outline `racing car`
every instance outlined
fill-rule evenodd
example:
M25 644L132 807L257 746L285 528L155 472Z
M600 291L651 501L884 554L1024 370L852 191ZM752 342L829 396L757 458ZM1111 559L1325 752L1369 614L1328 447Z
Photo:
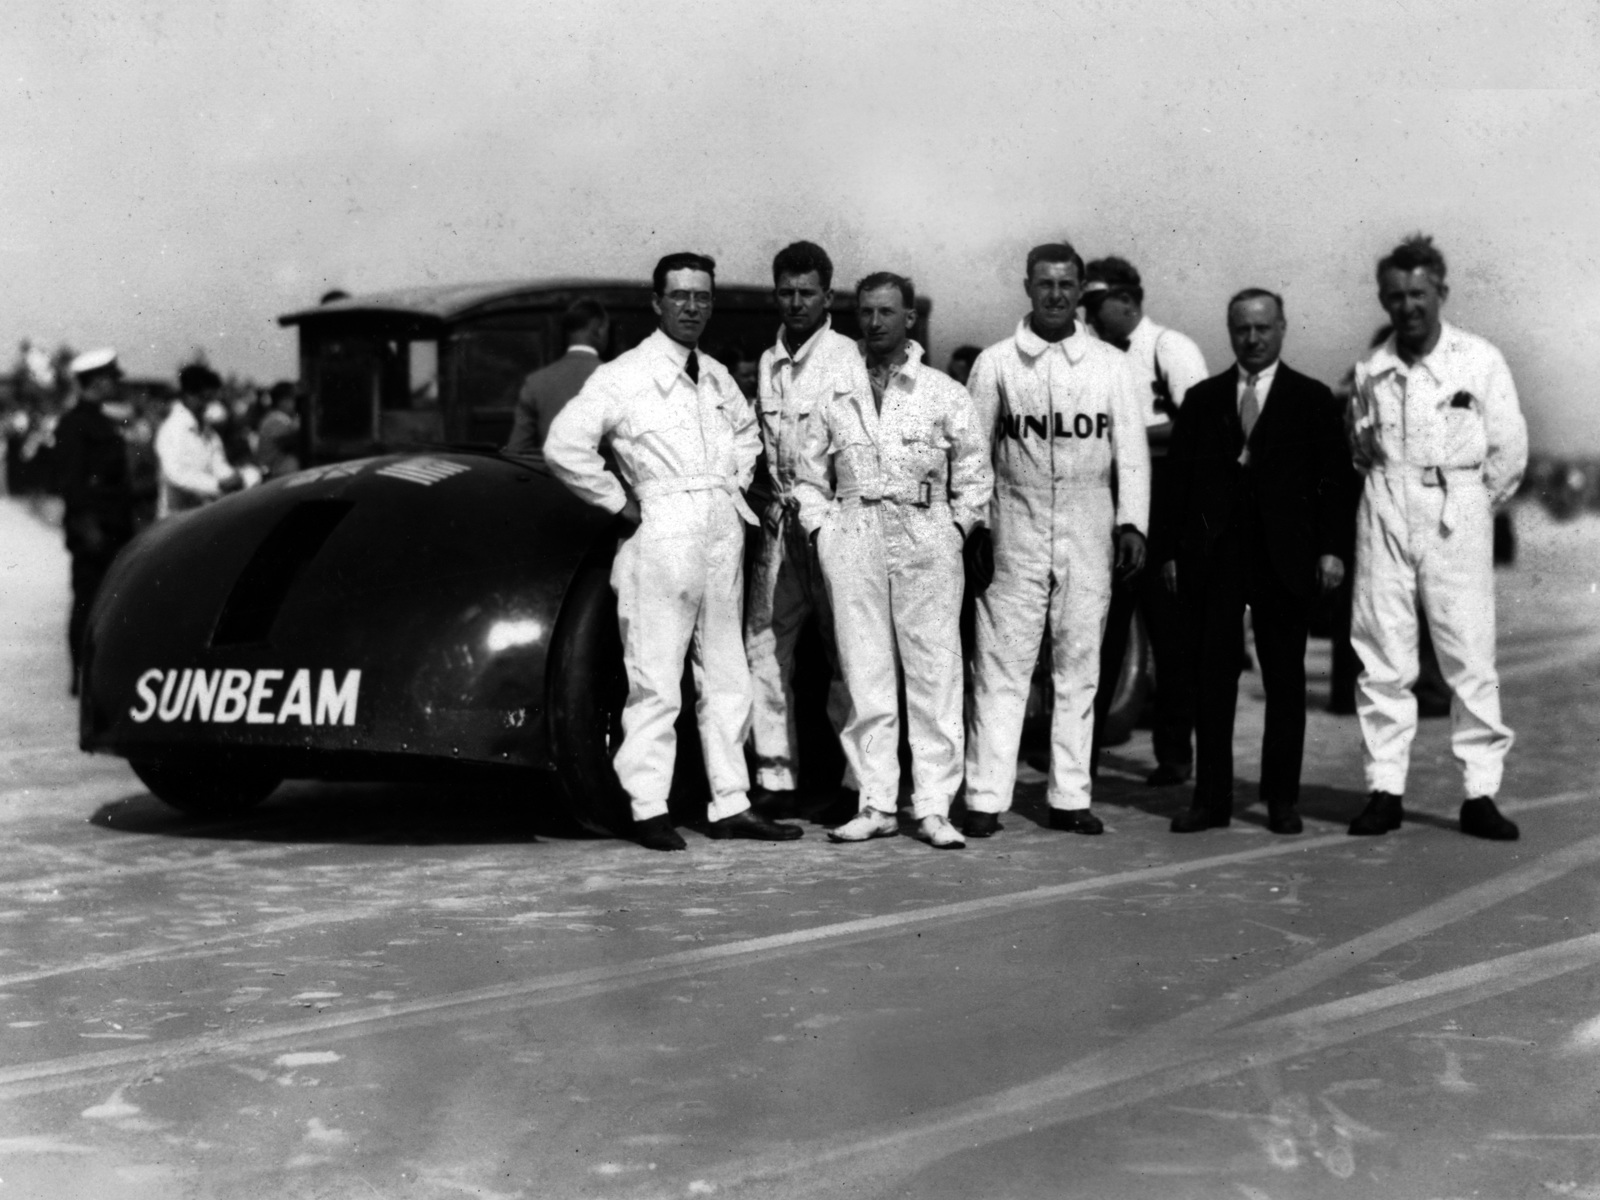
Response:
M124 549L90 616L81 677L81 748L124 756L153 795L186 812L222 817L247 811L288 778L371 780L480 777L542 796L531 773L554 771L568 815L590 831L622 833L631 825L628 802L611 768L626 690L609 570L619 531L612 517L575 499L538 458L501 455L521 379L560 352L560 314L580 295L599 299L612 315L613 353L638 343L655 327L648 283L539 281L423 288L340 299L279 318L300 333L303 470L160 522ZM753 359L776 328L768 289L720 285L706 350L728 360ZM678 796L704 803L690 703L680 724ZM804 727L824 732L824 678L798 688L812 712ZM842 296L832 313L836 328L853 333L855 316ZM837 747L810 757L837 780ZM823 655L809 655L801 672L815 672ZM915 332L926 339L926 301Z

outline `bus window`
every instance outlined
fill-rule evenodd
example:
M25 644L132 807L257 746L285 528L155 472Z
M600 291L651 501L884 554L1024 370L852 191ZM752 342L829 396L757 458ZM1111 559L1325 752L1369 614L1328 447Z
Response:
M412 409L435 408L439 405L438 355L438 342L431 341L413 341L409 343L409 405Z

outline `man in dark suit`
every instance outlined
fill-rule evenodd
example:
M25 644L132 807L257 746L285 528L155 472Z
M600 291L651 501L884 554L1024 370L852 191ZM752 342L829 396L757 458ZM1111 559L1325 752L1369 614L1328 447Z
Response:
M70 695L78 695L81 660L90 608L118 552L134 537L133 498L128 449L118 427L103 410L103 405L116 399L122 374L115 352L108 348L78 355L70 364L77 391L76 404L61 417L55 428L59 492L64 502L63 523L66 544L71 560L72 601L68 630L72 669Z
M1182 588L1191 619L1197 691L1197 773L1192 807L1172 820L1172 831L1184 833L1229 825L1232 808L1234 719L1243 652L1242 614L1249 605L1267 701L1260 788L1273 833L1298 834L1303 826L1296 810L1306 722L1305 656L1309 607L1316 595L1337 589L1350 556L1351 532L1339 491L1350 464L1339 409L1330 389L1279 362L1286 325L1282 299L1269 291L1253 288L1238 293L1228 304L1228 327L1237 366L1192 387L1178 416L1168 457L1173 483L1152 524L1152 549L1168 588Z
M504 452L511 455L527 455L542 449L552 421L569 400L575 397L598 366L609 339L609 319L606 310L598 301L586 297L573 301L563 316L562 327L567 343L566 353L559 359L530 374L521 387L515 409L512 432Z

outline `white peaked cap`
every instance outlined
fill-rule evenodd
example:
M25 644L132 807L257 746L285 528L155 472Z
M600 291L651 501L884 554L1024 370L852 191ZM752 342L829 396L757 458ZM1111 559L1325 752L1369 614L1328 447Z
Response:
M69 369L73 375L79 376L117 364L117 354L114 348L106 347L83 352L74 357L70 362Z

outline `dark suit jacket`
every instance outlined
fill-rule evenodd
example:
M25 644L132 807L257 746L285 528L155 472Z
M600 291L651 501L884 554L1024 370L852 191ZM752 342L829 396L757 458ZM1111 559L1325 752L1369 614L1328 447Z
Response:
M598 355L569 349L561 358L530 374L522 385L515 410L513 428L505 452L514 455L525 455L541 449L551 423L562 407L577 394L600 363Z
M1251 463L1246 469L1237 462L1245 440L1237 409L1237 366L1191 387L1179 412L1172 437L1168 468L1171 481L1152 523L1152 556L1157 565L1174 560L1204 561L1223 534L1246 520L1261 533L1260 552L1288 591L1308 599L1317 593L1316 564L1321 555L1337 555L1349 568L1353 534L1342 492L1350 461L1339 407L1328 387L1280 363L1250 442Z

